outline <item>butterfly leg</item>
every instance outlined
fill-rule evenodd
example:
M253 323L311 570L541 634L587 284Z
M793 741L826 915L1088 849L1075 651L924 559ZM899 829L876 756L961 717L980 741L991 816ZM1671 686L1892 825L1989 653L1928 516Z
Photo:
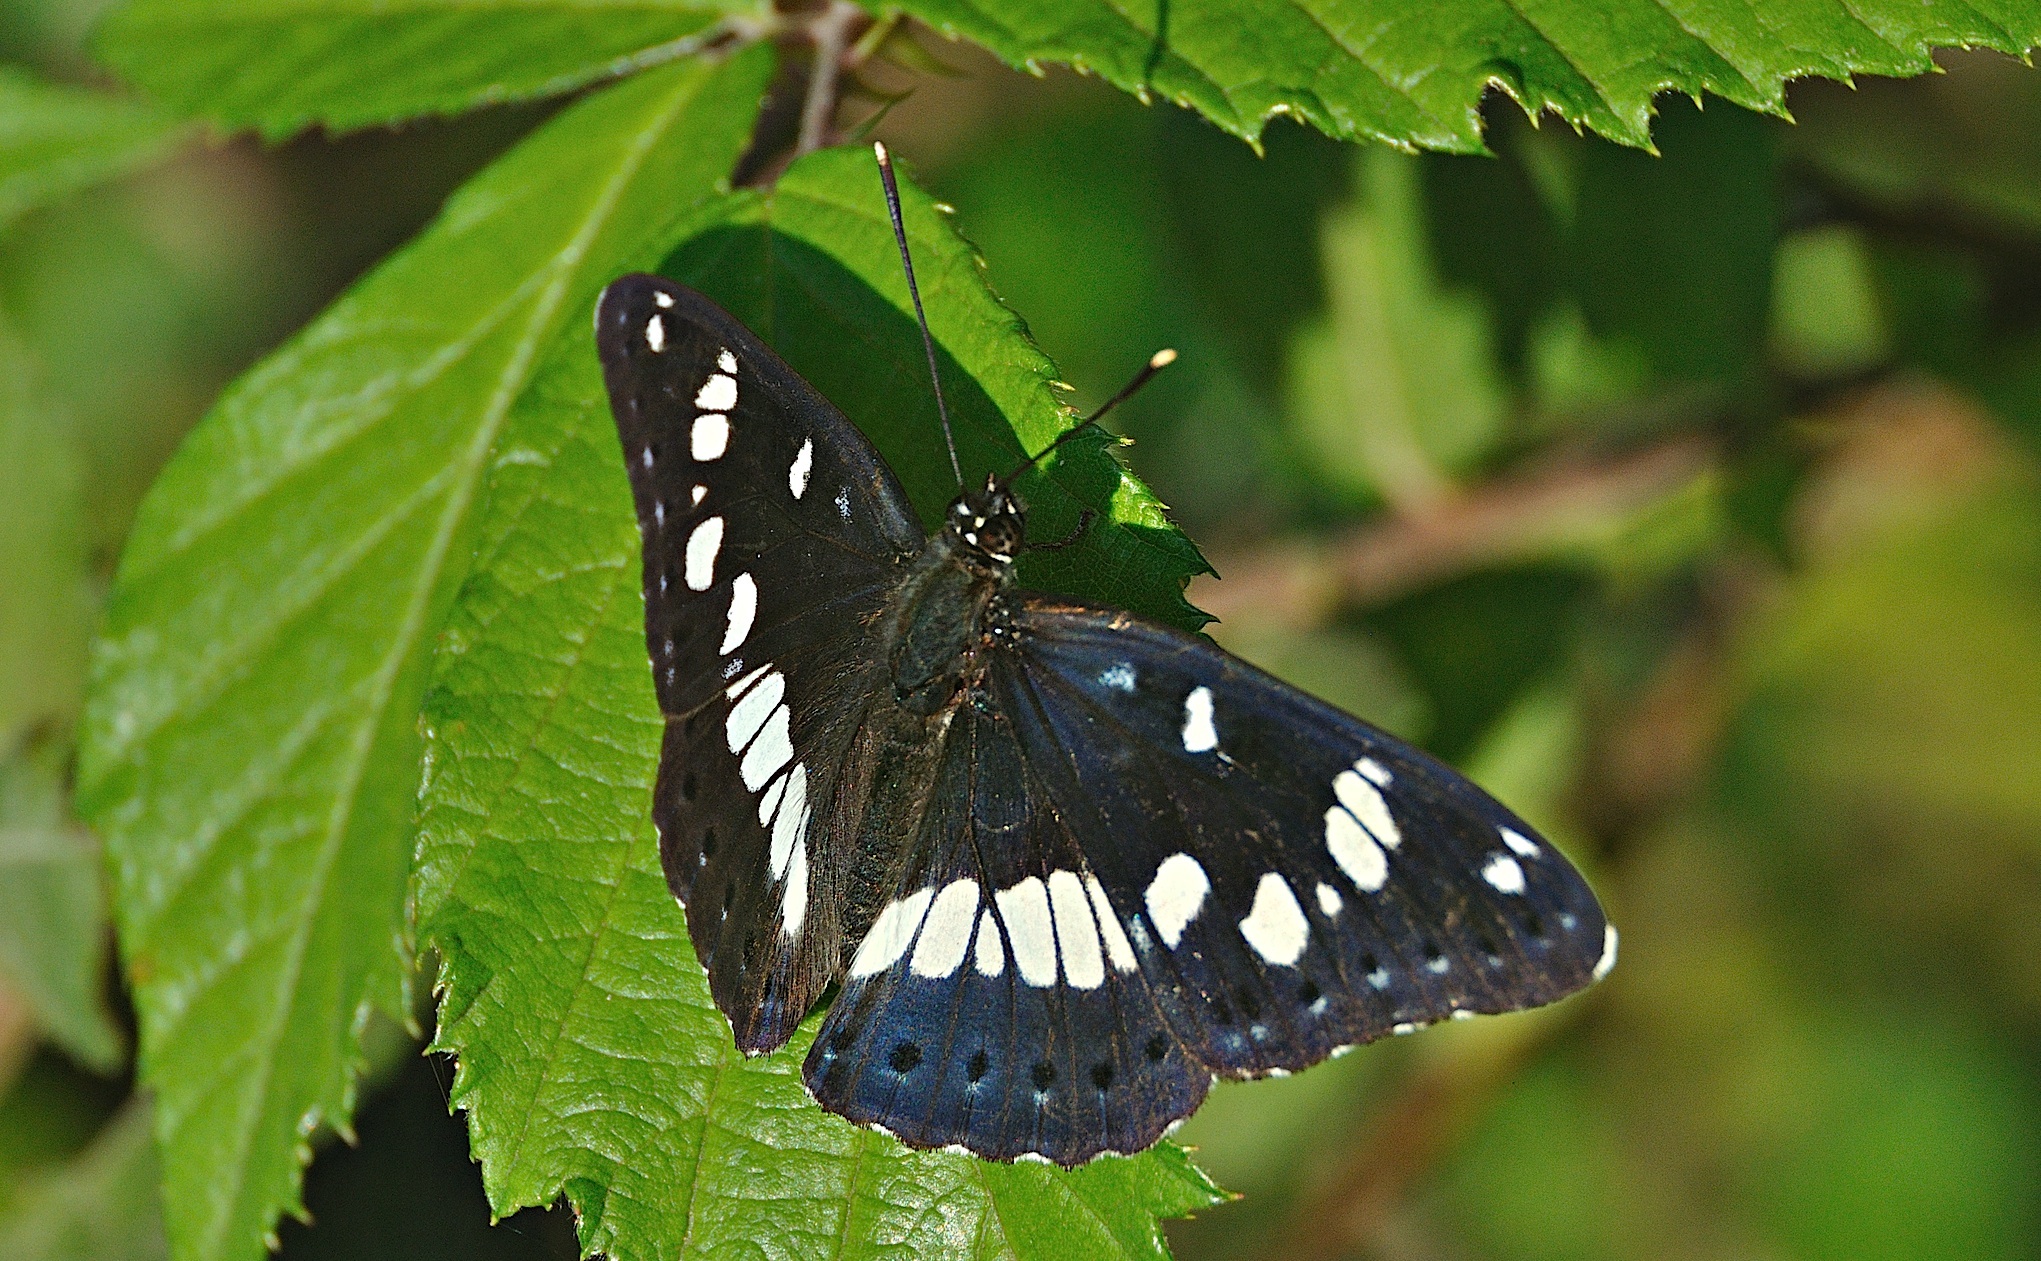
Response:
M1098 515L1094 510L1087 508L1082 511L1076 528L1067 536L1057 541L1032 543L1027 545L1026 550L1030 552L1043 552L1064 550L1078 542L1088 531Z

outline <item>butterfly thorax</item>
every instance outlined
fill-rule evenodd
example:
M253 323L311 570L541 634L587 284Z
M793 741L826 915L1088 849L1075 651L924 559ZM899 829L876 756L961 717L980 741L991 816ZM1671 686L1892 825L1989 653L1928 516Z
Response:
M899 703L912 712L933 715L948 707L984 673L980 651L987 628L987 612L1001 591L1012 582L1012 559L1024 541L1025 511L1011 494L989 481L984 492L966 492L951 505L942 530L932 538L896 594L886 616L887 654Z

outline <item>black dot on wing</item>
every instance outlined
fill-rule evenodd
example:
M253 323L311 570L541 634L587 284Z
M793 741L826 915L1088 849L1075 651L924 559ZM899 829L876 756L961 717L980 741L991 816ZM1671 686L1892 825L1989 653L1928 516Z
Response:
M889 1064L896 1073L905 1074L913 1071L922 1062L922 1051L917 1043L902 1041L895 1046L889 1058Z
M1435 941L1427 939L1422 942L1423 953L1427 963L1432 963L1442 958L1442 951Z
M1245 987L1241 987L1236 990L1236 1001L1245 1018L1251 1022L1259 1019L1261 1012L1258 1000L1253 991Z
M1110 1087L1114 1079L1114 1066L1109 1062L1101 1061L1092 1067L1090 1075L1093 1083L1098 1090L1105 1091Z
M1231 1008L1222 997L1215 995L1210 1002L1210 1011L1215 1022L1221 1025L1230 1025L1234 1022Z
M974 1083L983 1079L989 1070L989 1061L986 1054L982 1049L972 1055L967 1066L967 1073L969 1080Z
M1167 1041L1159 1032L1149 1038L1144 1048L1144 1053L1147 1059L1152 1062L1158 1062L1165 1058L1167 1051Z
M698 780L694 772L690 771L684 774L681 785L681 794L684 801L692 802L695 798L698 788Z
M1497 956L1499 952L1495 943L1490 937L1483 935L1478 940L1478 945L1484 956L1491 957Z
M1525 919L1525 929L1535 941L1543 942L1546 937L1545 924L1537 911L1529 911Z
M704 861L713 860L718 844L715 830L712 826L705 829L701 843L701 854Z
M1308 1006L1318 1001L1322 994L1318 984L1306 978L1301 984L1298 991L1299 1001Z
M1055 1079L1055 1071L1052 1065L1046 1061L1038 1061L1031 1070L1031 1078L1035 1087L1039 1091L1047 1091Z
M1379 970L1380 966L1378 958L1373 952L1363 954L1362 965L1364 971L1371 973Z

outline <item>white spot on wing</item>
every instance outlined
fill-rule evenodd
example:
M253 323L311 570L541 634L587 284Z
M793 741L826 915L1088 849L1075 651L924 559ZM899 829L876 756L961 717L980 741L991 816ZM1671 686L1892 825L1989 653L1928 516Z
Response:
M1535 843L1511 828L1503 827L1498 829L1501 838L1509 849L1522 858L1537 858L1539 851Z
M775 779L760 798L758 812L761 827L770 827L775 813L786 789L790 776L782 776ZM783 873L782 868L786 855L776 852L772 856L774 878L779 878Z
M1617 930L1611 925L1605 925L1605 933L1603 950L1592 972L1592 980L1599 981L1609 973L1617 962L1618 940Z
M1515 858L1505 854L1497 854L1482 868L1483 879L1499 892L1506 894L1521 894L1526 886L1523 870Z
M673 307L674 300L671 295L662 291L655 291L653 296L655 304L662 309L669 309Z
M740 773L747 790L755 792L793 758L789 727L790 716L787 706L781 705L771 713L759 735L745 755L740 765Z
M1050 875L1048 886L1064 975L1069 984L1078 989L1094 989L1103 983L1105 973L1100 941L1082 882L1074 871L1058 870Z
M853 980L889 969L906 950L920 924L934 892L933 888L924 888L890 903L879 913L852 960L848 973Z
M1328 918L1335 918L1343 908L1343 899L1336 889L1328 884L1321 882L1316 886L1316 897L1322 913Z
M797 501L802 497L808 484L813 460L813 439L804 439L803 444L789 468L788 481L790 492Z
M731 601L727 615L726 632L719 649L719 655L728 655L742 645L754 623L757 606L757 585L749 573L741 573L732 580Z
M1380 787L1388 787L1392 781L1391 773L1373 758L1363 757L1354 763L1354 769L1371 782Z
M750 688L752 684L756 681L770 669L770 664L758 666L726 689L726 696L733 699Z
M732 708L726 719L726 743L731 753L736 754L751 742L784 695L785 677L776 671L768 676L762 685L748 692Z
M773 822L769 855L772 874L775 879L784 876L789 855L799 846L804 845L807 820L806 773L804 765L796 764L786 780L788 786Z
M1136 675L1130 663L1120 661L1101 672L1098 678L1101 685L1111 689L1130 694L1134 692L1136 685Z
M1053 984L1058 976L1052 917L1046 889L1039 878L1030 876L994 896L1001 918L1006 928L1017 969L1026 984L1042 988Z
M714 583L714 565L719 553L724 531L724 519L716 515L701 521L691 531L686 545L684 575L687 586L694 591L706 591Z
M971 941L971 934L979 906L979 889L975 880L964 878L950 883L936 895L924 922L911 960L910 969L916 975L932 978L949 976L961 966Z
M789 875L783 891L781 914L783 935L790 939L798 937L805 915L808 881L808 863L804 837L795 846Z
M1186 752L1197 753L1209 751L1217 747L1218 737L1213 719L1213 697L1209 688L1200 685L1188 694L1184 703L1185 720L1182 730L1182 742Z
M656 314L648 320L645 330L645 336L648 347L655 353L663 352L666 344L666 334L662 317Z
M718 358L718 366L723 372L734 374L737 370L737 362L733 354L727 348L719 351Z
M1137 962L1133 949L1096 875L1086 874L1085 884L1110 961L1116 970L1124 973L1135 970Z
M1181 852L1164 859L1144 894L1150 920L1166 944L1173 949L1178 945L1184 930L1199 912L1211 886L1207 874L1194 857Z
M710 376L698 392L694 401L699 410L711 412L727 412L735 406L738 397L737 384L734 376L720 373Z
M731 427L725 414L711 412L698 415L693 422L690 438L690 453L695 460L705 462L720 459L727 451Z
M1379 788L1354 770L1344 770L1335 777L1333 786L1336 797L1385 849L1395 849L1400 843L1400 834Z
M704 484L696 483L691 490L691 506L698 506L704 498L707 492L707 488Z
M1334 861L1355 885L1365 892L1374 893L1382 888L1387 878L1387 858L1382 850L1346 809L1336 805L1327 809L1324 817L1326 845Z
M654 463L654 457L651 448L648 446L641 449L641 464L643 468L648 469L652 468Z
M1238 923L1242 935L1263 959L1282 966L1294 966L1304 951L1308 936L1308 922L1288 883L1276 872L1268 872L1261 877L1249 915Z
M851 511L848 492L847 488L839 490L833 501L842 519L847 523L851 518Z
M981 912L974 949L976 969L982 974L989 977L997 977L1003 973L1005 961L1005 951L997 923L991 909Z

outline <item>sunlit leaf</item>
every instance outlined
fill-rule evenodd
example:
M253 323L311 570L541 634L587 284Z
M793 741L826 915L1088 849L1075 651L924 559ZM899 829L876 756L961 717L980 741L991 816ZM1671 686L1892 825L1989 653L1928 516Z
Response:
M382 0L136 0L112 12L96 38L98 53L124 76L188 113L279 138L315 124L344 129L558 93L674 55L727 13L755 12L763 6L744 0Z
M1650 0L1552 0L1537 4L1468 0L1446 6L1409 0L1176 0L1130 5L1103 0L897 0L899 7L945 33L979 42L1013 65L1059 62L1099 75L1121 88L1189 105L1233 133L1253 140L1271 116L1289 113L1339 138L1375 137L1399 144L1469 152L1481 148L1479 103L1496 86L1536 114L1549 110L1624 143L1647 144L1653 97L1660 92L1711 93L1752 108L1779 113L1788 77L1919 74L1930 70L1929 48L1961 44L2018 53L2041 40L2041 14L2015 0L1984 4L1947 0L1848 7L1821 0L1778 0L1759 6L1703 2L1669 5Z
M81 802L108 841L124 959L140 1018L144 1080L156 1090L169 1234L181 1258L256 1257L278 1212L294 1209L309 1137L319 1124L346 1126L362 1057L357 1035L372 1008L402 1018L408 969L402 920L420 750L415 726L431 643L467 565L478 492L505 420L561 327L585 327L598 288L618 271L657 259L689 207L720 186L746 141L770 61L763 49L726 64L692 63L641 76L565 111L462 189L434 224L231 389L154 486L123 559L96 668L81 757Z
M561 341L541 381L513 414L493 476L478 560L451 618L426 706L427 748L417 902L423 937L443 957L440 1045L458 1055L454 1102L467 1109L493 1206L500 1214L567 1194L582 1215L582 1245L622 1259L725 1255L1161 1257L1157 1220L1215 1203L1214 1191L1177 1148L1097 1161L1075 1172L916 1152L818 1110L799 1083L811 1027L774 1056L745 1060L713 1003L660 868L648 816L661 727L645 654L637 527L589 331L577 328ZM717 294L867 428L931 514L955 491L922 382L921 355L869 154L825 151L794 166L771 194L736 194L708 213L666 269ZM968 469L995 468L1070 423L1050 394L1051 367L984 287L974 254L910 186L907 211ZM1058 482L1113 510L1070 578L1185 616L1175 580L1196 557L1094 443L1067 461Z

